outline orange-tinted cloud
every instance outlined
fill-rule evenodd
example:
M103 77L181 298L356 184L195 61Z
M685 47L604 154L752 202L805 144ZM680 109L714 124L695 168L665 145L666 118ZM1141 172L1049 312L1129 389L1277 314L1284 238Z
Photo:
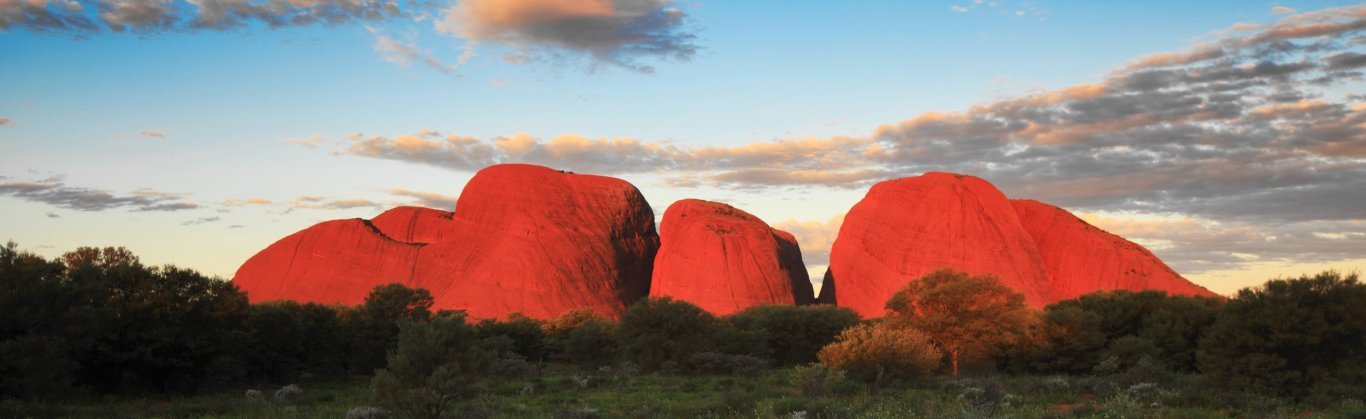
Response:
M685 26L688 14L669 0L461 0L444 11L444 17L436 23L439 30L478 44L494 44L512 48L515 52L506 56L504 61L512 63L525 62L538 55L580 55L588 57L595 63L610 64L644 72L653 72L653 67L639 63L643 59L690 60L699 48L694 44L695 37Z

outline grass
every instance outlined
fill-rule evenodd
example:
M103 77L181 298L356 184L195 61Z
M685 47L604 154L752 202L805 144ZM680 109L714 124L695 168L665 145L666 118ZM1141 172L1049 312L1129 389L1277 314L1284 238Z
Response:
M790 381L791 369L774 369L750 376L721 376L640 374L618 368L589 370L553 364L532 378L487 380L483 395L460 406L457 417L525 418L670 417L703 418L765 418L1050 417L1136 418L1155 417L1189 418L1248 417L1366 417L1366 405L1352 398L1322 406L1298 406L1274 399L1255 397L1234 397L1201 391L1189 377L1178 377L1161 386L1130 387L1117 390L1100 378L1015 376L986 376L959 378L929 377L892 383L877 394L871 394L866 385L851 381L836 385L833 393L824 397L803 397ZM296 403L285 404L268 401L277 387L261 388L263 399L250 401L245 395L246 387L214 391L192 397L102 398L55 404L0 402L0 417L153 418L342 418L354 407L369 405L368 379L356 378L340 381L301 383L305 395Z

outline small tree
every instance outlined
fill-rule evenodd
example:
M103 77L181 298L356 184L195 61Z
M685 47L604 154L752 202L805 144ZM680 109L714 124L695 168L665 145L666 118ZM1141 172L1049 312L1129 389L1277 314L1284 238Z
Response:
M885 307L891 312L888 321L894 324L908 326L925 333L949 357L952 376L958 376L960 355L967 349L977 348L1023 335L1027 326L1029 313L1022 295L1001 284L998 279L991 275L975 276L949 270L939 270L912 281L892 296Z
M421 288L412 288L396 283L375 286L360 306L350 312L346 326L348 331L351 354L349 361L349 369L354 373L368 373L384 365L386 351L395 347L399 330L397 324L401 320L425 321L432 317L431 308L433 299L429 291Z
M1319 386L1358 386L1366 384L1366 284L1359 282L1357 274L1343 275L1333 270L1312 276L1273 280L1259 287L1242 289L1235 300L1229 301L1200 342L1198 353L1199 366L1205 381L1212 384L1302 398Z
M876 325L858 325L845 330L840 334L835 342L821 349L817 355L821 363L837 368L859 372L871 372L875 375L873 387L874 392L879 390L886 374L921 375L926 374L938 368L943 354L931 344L925 335L920 332L902 327L894 327L886 323L881 323Z
M460 401L474 397L478 392L478 380L490 368L495 356L481 346L477 329L465 323L462 316L434 318L429 322L407 320L401 321L397 349L387 355L387 368L378 370L372 381L372 388L377 404L406 417L439 419Z
M667 361L682 363L689 359L694 353L707 350L719 326L716 317L689 302L663 297L644 299L632 306L622 317L617 331L624 355L647 369L658 369Z

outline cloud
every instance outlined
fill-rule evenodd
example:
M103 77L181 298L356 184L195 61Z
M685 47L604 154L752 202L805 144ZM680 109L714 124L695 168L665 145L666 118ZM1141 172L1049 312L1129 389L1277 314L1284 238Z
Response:
M209 217L203 217L191 220L186 221L181 223L182 226L200 225L219 221L221 217L215 216Z
M147 130L140 133L142 136L150 138L165 139L165 132L162 130Z
M360 208L380 208L383 204L367 199L330 199L319 196L311 196L305 195L297 198L288 204L291 209L311 209L342 210Z
M265 198L259 197L249 197L251 198L239 199L229 199L222 202L222 205L230 207L255 206L262 206L269 205L273 202Z
M0 126L4 126L11 125L13 124L13 120L9 118L1 117L0 118Z
M503 60L512 63L525 62L536 57L586 57L594 63L618 66L642 72L652 72L654 67L639 63L644 59L689 60L697 53L696 36L685 27L689 15L669 0L461 0L443 11L441 19L436 22L437 29L476 44L491 44L513 49Z
M430 208L453 209L456 204L456 197L452 196L428 192L413 191L404 189L395 188L388 191L391 195L412 198L413 200L405 204Z
M609 174L658 172L679 173L697 173L697 179L672 179L675 186L702 180L743 189L760 186L811 185L818 184L839 187L861 186L890 175L885 171L850 167L865 161L872 145L871 140L849 137L826 139L796 139L755 143L731 147L684 147L665 142L649 142L631 138L593 138L570 134L544 139L523 132L484 140L455 134L444 135L429 131L424 133L393 136L348 135L347 144L337 154L411 162L461 171L475 171L492 164L516 162L545 165L572 171Z
M416 1L374 0L0 0L0 31L16 28L39 32L67 32L75 34L97 33L102 31L147 33L200 30L223 30L258 25L274 28L314 25L334 25L351 22L377 22L423 12L433 3Z
M62 208L83 211L101 211L122 208L128 208L134 211L174 211L196 209L199 205L183 200L189 194L167 193L143 188L126 195L118 195L102 190L80 187L67 186L59 175L34 182L17 181L0 183L0 194L27 201L42 203Z
M449 65L436 58L426 51L419 48L413 43L404 43L386 35L372 28L367 28L376 38L373 48L385 61L406 68L417 62L440 72L448 74L456 74L459 66L465 64L474 54L474 48L466 48L464 53L458 57L457 64Z
M1095 226L1146 246L1175 269L1184 274L1195 274L1229 267L1252 261L1292 260L1303 262L1317 261L1322 262L1361 257L1361 249L1366 248L1366 224L1337 221L1309 221L1268 226L1256 223L1219 221L1211 219L1177 214L1142 214L1102 212L1076 214Z
M307 148L315 148L322 142L324 138L320 135L315 134L305 139L297 139L289 140L288 143L303 146Z
M49 218L60 218L60 215L53 212L49 212L45 215Z
M470 172L491 164L513 162L540 164L575 171L607 174L656 173L671 187L712 186L734 189L803 188L863 188L879 180L935 171L964 172L987 178L1012 197L1038 199L1078 211L1123 211L1152 214L1181 214L1204 223L1218 221L1220 228L1199 230L1213 238L1186 235L1139 237L1175 249L1223 249L1224 254L1197 253L1189 261L1167 252L1184 269L1203 269L1244 261L1234 253L1272 258L1308 256L1283 243L1301 243L1301 248L1341 256L1352 241L1329 241L1311 233L1346 233L1363 221L1366 193L1366 95L1342 93L1366 82L1366 5L1287 14L1274 22L1221 33L1216 39L1181 50L1138 57L1087 83L993 100L957 110L924 113L876 127L869 136L762 141L727 147L694 147L630 138L596 138L573 135L543 138L522 133L483 139L457 135L353 136L336 153L409 162ZM1263 235L1277 237L1277 243L1258 242Z
M1271 9L1271 13L1279 15L1284 14L1290 14L1295 12L1296 10L1288 7L1280 6L1275 6Z

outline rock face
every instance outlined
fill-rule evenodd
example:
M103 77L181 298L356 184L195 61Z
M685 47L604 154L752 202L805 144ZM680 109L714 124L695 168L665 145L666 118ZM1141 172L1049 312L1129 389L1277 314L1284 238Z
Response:
M356 219L325 222L280 240L250 259L239 269L233 280L255 302L281 299L357 304L377 285L396 282L431 290L435 309L467 310L473 318L494 318L517 312L539 318L550 318L577 307L588 307L613 318L648 292L651 267L659 243L649 205L635 187L619 179L562 172L534 165L494 165L478 172L466 186L453 213L424 208L402 207L387 211L370 222Z
M790 233L774 229L753 215L725 204L701 200L685 199L676 202L666 210L659 227L662 240L654 266L650 291L652 297L667 296L687 301L718 315L727 315L759 304L808 304L813 300L812 291L796 240Z
M908 281L940 268L950 268L976 275L989 274L997 276L1007 286L1022 293L1030 307L1041 307L1051 300L1049 281L1033 240L1020 223L1009 200L992 185L976 177L946 173L927 173L921 176L885 181L874 185L863 199L848 212L832 248L827 286L834 288L834 298L838 305L851 308L866 317L882 317L886 300ZM831 286L837 280L838 288Z
M250 301L257 302L280 300L308 301L328 304L337 303L352 305L361 303L376 285L392 283L412 284L412 275L421 245L400 242L387 237L367 221L359 219L349 219L324 222L281 239L246 261L237 271L233 281L238 287L246 292Z
M424 247L419 256L414 283L431 290L437 307L466 309L475 318L502 317L515 311L536 318L551 318L577 307L589 307L600 313L615 318L630 305L648 294L651 268L659 243L650 206L635 187L620 179L562 172L538 166L508 164L488 167L478 173L466 184L453 214L447 239Z
M425 244L442 241L450 231L452 213L428 208L408 206L402 206L385 211L371 220L372 224L388 237L404 242Z
M1158 290L1177 295L1214 296L1212 292L1190 282L1171 269L1144 247L1090 225L1063 209L1034 200L1012 200L1013 205L1025 230L1032 236L1052 282L1052 300L1057 301L1075 298L1088 293L1106 290Z

